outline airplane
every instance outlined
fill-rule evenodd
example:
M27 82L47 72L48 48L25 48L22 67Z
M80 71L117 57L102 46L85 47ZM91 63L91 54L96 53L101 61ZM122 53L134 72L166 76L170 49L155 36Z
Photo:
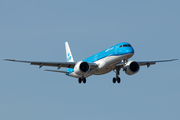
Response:
M140 71L140 66L147 66L147 68L159 62L167 62L177 60L179 59L164 60L154 61L143 61L139 62L135 61L128 61L134 54L134 50L132 46L129 43L125 42L120 43L113 46L105 50L85 59L81 61L75 62L72 55L68 42L65 42L65 46L66 52L67 62L45 62L27 61L8 59L4 59L2 60L8 61L30 63L30 65L38 65L40 69L42 66L46 66L57 67L57 70L50 70L46 69L43 71L48 71L55 72L64 73L68 76L78 78L78 82L81 83L86 83L86 78L92 75L102 75L110 72L113 71L116 73L116 77L113 77L112 82L115 83L120 83L121 81L120 77L119 76L121 68L127 75L131 75L135 74ZM68 68L66 71L62 71L58 70L62 67Z

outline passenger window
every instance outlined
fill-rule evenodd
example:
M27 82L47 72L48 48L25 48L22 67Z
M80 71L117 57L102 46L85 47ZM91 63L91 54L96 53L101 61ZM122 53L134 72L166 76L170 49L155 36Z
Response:
M119 48L121 48L123 46L121 45Z

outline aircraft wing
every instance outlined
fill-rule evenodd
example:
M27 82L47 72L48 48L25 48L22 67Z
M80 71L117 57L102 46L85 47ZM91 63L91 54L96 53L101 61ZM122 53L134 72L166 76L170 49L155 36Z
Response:
M16 60L10 59L2 59L6 61L19 62L26 63L30 63L30 65L38 65L40 69L42 66L45 66L58 67L59 70L61 67L70 68L74 68L74 67L76 64L76 62L43 62L29 61ZM98 66L94 63L87 63L90 65L91 69L95 68Z
M142 66L147 65L148 68L150 65L153 65L157 63L158 62L168 62L176 60L179 60L177 59L172 59L170 60L166 60L152 61L139 61L139 63L137 60L137 64L138 62L141 67ZM122 62L118 64L117 63L116 67L120 67L123 68L124 63Z
M150 65L153 65L159 62L168 62L176 60L179 60L177 59L172 59L170 60L166 60L152 61L146 61L136 62L139 63L140 67L141 66L147 65L148 68Z

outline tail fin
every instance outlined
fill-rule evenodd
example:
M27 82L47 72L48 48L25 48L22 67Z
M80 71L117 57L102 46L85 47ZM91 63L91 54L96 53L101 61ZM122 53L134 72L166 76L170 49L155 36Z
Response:
M69 46L68 42L65 42L66 54L67 62L74 62L74 60Z

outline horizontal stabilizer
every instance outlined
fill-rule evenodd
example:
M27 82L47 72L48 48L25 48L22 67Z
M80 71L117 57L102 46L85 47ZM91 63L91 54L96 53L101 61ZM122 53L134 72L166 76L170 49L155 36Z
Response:
M69 73L65 71L52 70L43 69L45 71L56 72L65 73Z

